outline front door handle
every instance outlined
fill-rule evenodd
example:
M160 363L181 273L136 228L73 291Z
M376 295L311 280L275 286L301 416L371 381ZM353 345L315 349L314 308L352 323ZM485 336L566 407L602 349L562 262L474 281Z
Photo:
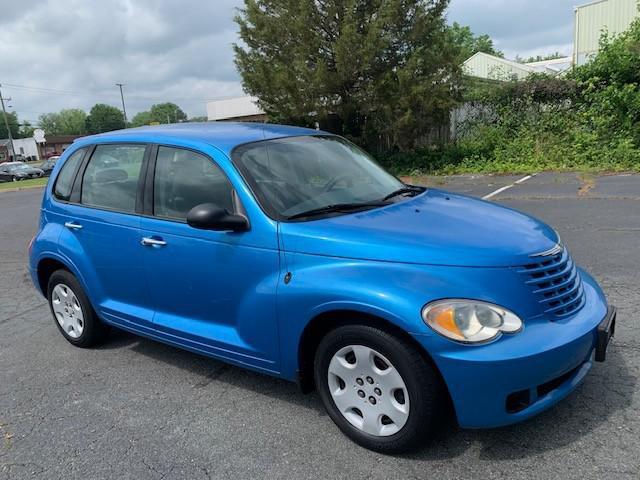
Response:
M64 226L69 229L75 230L79 230L83 228L82 225L76 223L69 221L71 222L65 222Z
M143 237L141 241L141 244L145 246L165 246L167 242L163 240L150 237Z

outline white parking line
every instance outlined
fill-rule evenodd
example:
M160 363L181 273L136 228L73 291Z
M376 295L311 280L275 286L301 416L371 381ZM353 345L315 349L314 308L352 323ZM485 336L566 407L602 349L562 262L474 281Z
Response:
M511 184L502 187L482 197L482 199L487 200L509 189L518 184L520 184L528 180L538 174L534 173L523 177L516 181Z

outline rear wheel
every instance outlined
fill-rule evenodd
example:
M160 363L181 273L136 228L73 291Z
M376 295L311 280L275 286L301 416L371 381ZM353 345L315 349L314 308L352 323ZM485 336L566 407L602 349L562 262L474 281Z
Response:
M346 435L359 444L367 448L384 453L397 453L412 449L426 442L432 436L436 418L442 403L443 392L440 380L433 368L414 347L402 339L376 328L362 325L349 325L329 332L321 342L315 355L315 381L322 400L331 418Z
M51 275L48 284L48 298L51 311L58 328L67 341L78 347L89 347L103 341L108 331L107 326L102 323L91 306L81 286L73 274L65 270L58 270Z

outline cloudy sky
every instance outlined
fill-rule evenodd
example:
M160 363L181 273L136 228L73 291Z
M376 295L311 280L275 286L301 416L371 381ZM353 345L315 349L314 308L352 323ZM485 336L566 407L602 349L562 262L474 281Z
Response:
M0 0L0 81L3 97L11 97L11 111L17 111L20 119L37 123L39 114L74 107L86 109L99 102L120 106L119 92L114 83L124 83L127 112L129 117L155 103L170 101L177 103L191 116L205 115L205 99L242 95L242 89L234 66L231 45L237 38L233 16L241 0ZM581 0L452 0L447 20L470 25L475 33L488 33L508 58L554 52L571 53L573 5Z

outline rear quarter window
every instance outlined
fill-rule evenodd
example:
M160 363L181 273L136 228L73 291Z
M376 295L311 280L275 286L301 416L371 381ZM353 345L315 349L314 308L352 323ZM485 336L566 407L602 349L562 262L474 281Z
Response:
M76 171L85 153L86 149L83 148L73 153L64 164L56 179L54 187L54 194L56 198L63 200L69 200Z

